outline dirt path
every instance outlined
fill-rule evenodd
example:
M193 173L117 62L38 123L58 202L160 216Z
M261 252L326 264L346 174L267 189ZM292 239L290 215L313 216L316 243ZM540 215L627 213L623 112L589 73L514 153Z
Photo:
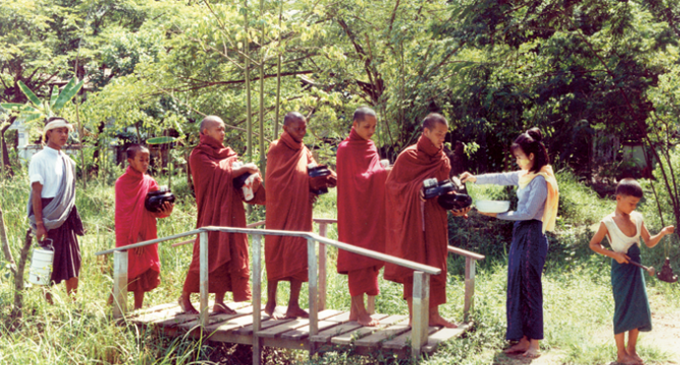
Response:
M676 360L667 364L680 364L680 309L672 312L665 312L661 311L652 313L652 318L653 330L648 334L641 334L647 338L648 347L650 342L652 347L663 351L672 355L671 358ZM564 359L566 354L559 349L553 349L542 353L541 357L532 360L523 358L520 356L508 356L501 354L496 356L493 363L500 365L560 365L565 364ZM615 361L608 364L615 365Z

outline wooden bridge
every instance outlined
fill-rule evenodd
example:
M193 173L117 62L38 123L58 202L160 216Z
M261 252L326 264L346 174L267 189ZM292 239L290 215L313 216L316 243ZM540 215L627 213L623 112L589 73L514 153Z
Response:
M327 225L337 222L332 219L314 219L320 226L319 233L256 229L265 222L252 223L246 228L222 227L206 227L175 235L99 252L95 255L114 254L114 316L139 325L152 326L171 336L189 336L220 342L253 345L253 364L260 364L262 346L307 350L312 355L317 352L336 347L351 347L356 354L370 354L376 351L385 351L404 357L419 358L421 354L434 352L438 344L458 336L469 328L469 313L473 306L475 270L475 263L485 256L449 246L449 252L466 257L465 280L464 322L455 329L428 326L429 302L429 276L440 274L440 269L354 246L326 238ZM409 328L407 315L395 315L375 314L373 298L369 297L368 309L374 318L380 320L380 327L362 327L354 321L349 321L349 312L326 309L326 245L408 268L414 270L413 319ZM184 314L177 303L165 304L133 312L127 314L127 250L162 242L166 242L193 235L199 235L200 253L200 302L195 305L199 310L200 314ZM262 235L306 237L309 275L309 319L272 320L263 311L261 300ZM208 293L208 233L212 231L249 234L252 238L252 262L251 271L253 298L251 303L233 303L229 305L238 313L230 315L224 314L210 315ZM190 240L179 244L194 242Z

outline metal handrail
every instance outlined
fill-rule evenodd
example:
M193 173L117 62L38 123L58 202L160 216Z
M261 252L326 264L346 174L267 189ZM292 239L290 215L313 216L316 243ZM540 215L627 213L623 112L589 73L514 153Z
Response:
M261 307L261 285L259 273L261 269L261 248L262 236L269 235L298 237L307 239L309 293L310 337L318 333L318 312L325 307L325 289L326 245L414 270L413 281L411 355L415 358L420 356L422 346L427 343L428 335L429 289L429 276L441 274L441 269L355 246L325 237L327 225L338 220L321 218L313 220L320 224L320 235L312 232L258 229L250 228L208 226L182 233L97 252L96 256L114 253L114 316L121 316L126 312L127 258L127 251L133 249L192 235L198 235L200 251L199 255L200 269L200 305L199 324L205 328L208 323L208 232L218 232L247 234L252 236L253 258L252 268L253 292L253 308ZM464 314L466 320L473 305L475 262L485 256L461 249L449 247L448 251L466 257L465 285L466 289ZM258 335L261 319L259 311L253 311L253 364L260 364L261 339ZM265 222L258 222L247 225L251 227L260 226ZM319 251L318 264L315 249L319 241ZM316 348L310 342L310 352Z

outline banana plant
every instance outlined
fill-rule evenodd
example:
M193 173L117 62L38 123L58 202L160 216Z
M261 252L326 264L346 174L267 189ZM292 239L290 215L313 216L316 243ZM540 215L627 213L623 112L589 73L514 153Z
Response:
M58 116L59 112L68 102L72 100L82 87L85 81L78 82L74 76L66 85L60 93L58 87L54 86L51 91L49 99L42 100L27 86L22 81L18 81L18 85L21 90L28 99L27 103L23 104L17 103L4 103L0 104L4 109L17 116L19 122L29 126L33 122L54 116Z

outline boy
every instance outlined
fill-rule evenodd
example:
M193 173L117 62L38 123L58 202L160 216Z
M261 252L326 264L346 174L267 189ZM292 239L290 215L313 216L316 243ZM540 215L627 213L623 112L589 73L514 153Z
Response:
M643 195L641 186L633 179L623 179L616 187L616 207L615 212L605 217L601 222L599 229L591 240L590 247L593 251L612 258L611 279L615 303L614 324L615 341L617 348L618 363L625 364L635 364L642 363L642 359L636 354L636 342L640 331L651 331L651 316L642 269L627 263L631 260L640 263L640 255L639 242L641 237L649 248L653 247L666 235L674 233L674 226L664 227L659 234L652 237L644 225L642 215L634 210ZM607 236L612 250L605 249L600 243ZM628 346L625 345L625 335L628 331Z
M148 149L138 145L132 145L126 150L128 165L126 172L116 181L115 189L116 199L115 215L116 247L124 246L157 238L156 218L163 218L170 215L174 205L166 201L158 214L147 211L144 204L148 192L159 190L158 185L154 179L145 174L148 168L150 158ZM134 309L142 308L145 293L154 289L160 284L160 264L157 244L141 247L128 251L128 291L134 292Z

